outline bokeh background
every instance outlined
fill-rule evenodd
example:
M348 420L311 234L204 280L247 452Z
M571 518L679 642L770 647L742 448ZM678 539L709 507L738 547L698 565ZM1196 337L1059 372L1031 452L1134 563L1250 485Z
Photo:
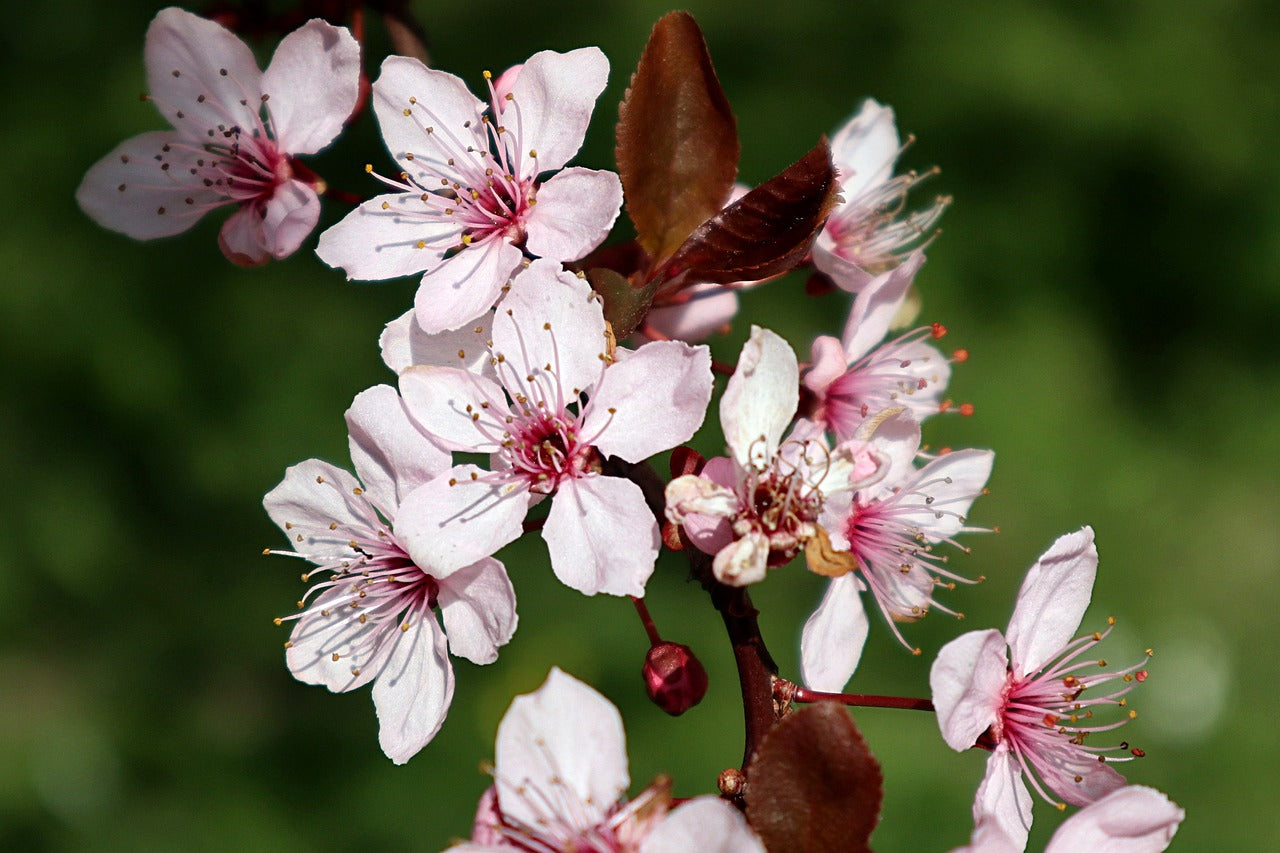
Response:
M678 795L705 793L742 751L736 679L718 621L678 558L664 558L649 586L652 612L669 637L693 644L712 674L706 702L673 720L646 702L638 675L646 644L627 601L584 598L554 582L536 537L503 553L519 593L520 630L492 667L456 662L458 691L443 733L404 768L380 755L368 690L340 697L292 681L281 662L285 630L271 624L301 593L297 563L259 554L284 542L259 505L288 465L312 455L347 463L343 411L358 390L392 378L377 357L378 330L410 304L413 283L349 284L309 253L255 272L232 268L215 249L217 215L187 236L142 245L95 227L72 198L83 170L123 138L162 124L143 102L142 35L158 5L55 1L9 5L0 34L5 222L0 232L0 453L8 478L0 499L6 533L0 593L0 848L7 850L435 850L467 832L497 723L512 695L535 688L553 663L592 683L623 708L637 789L660 771L674 775ZM742 179L757 183L793 161L871 95L896 107L902 130L918 136L904 164L943 167L932 190L956 197L920 278L925 320L941 320L973 355L954 377L953 396L975 403L976 415L928 424L932 444L996 448L993 490L973 510L974 523L1000 526L952 566L989 582L948 598L969 617L959 626L940 613L904 630L926 653L912 659L875 622L855 690L926 696L928 661L959 630L1004 625L1024 569L1057 534L1093 523L1103 561L1087 628L1118 617L1106 656L1126 662L1153 646L1152 677L1133 699L1140 717L1122 733L1149 756L1128 766L1130 780L1164 789L1189 813L1173 849L1266 850L1280 837L1276 548L1280 374L1274 337L1280 306L1280 172L1274 156L1280 124L1280 19L1269 2L889 2L694 2L743 137ZM600 44L615 68L579 163L610 168L616 104L662 5L636 0L586 7L518 3L418 2L436 64L473 82L538 50ZM949 752L928 714L863 709L855 717L884 766L886 797L877 850L944 850L965 841L984 756ZM734 361L748 322L764 320L805 352L813 335L838 331L848 302L839 294L810 300L795 279L747 296L739 328L712 343L717 358ZM796 674L799 627L821 593L820 580L795 567L778 571L755 593L765 634L785 674ZM363 163L390 165L369 115L315 165L336 187L372 195ZM1060 816L1040 803L1031 848L1040 848ZM375 20L370 51L386 49Z

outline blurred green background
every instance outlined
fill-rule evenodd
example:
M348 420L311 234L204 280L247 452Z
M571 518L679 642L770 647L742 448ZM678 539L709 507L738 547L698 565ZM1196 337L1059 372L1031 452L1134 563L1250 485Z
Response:
M0 848L7 850L435 850L468 831L497 722L513 694L535 688L553 663L594 684L623 708L637 789L659 771L674 775L679 796L705 792L742 751L736 679L718 621L676 557L661 562L648 590L661 630L696 647L713 679L706 702L673 720L646 702L638 675L646 645L627 601L583 597L555 583L536 537L503 553L519 593L520 630L494 666L457 663L457 695L442 734L404 768L380 755L368 690L340 697L293 681L282 664L284 630L271 624L302 592L296 563L258 553L284 543L259 504L288 465L312 455L347 464L343 411L360 389L392 379L377 357L378 330L410 304L414 284L351 285L305 250L290 261L243 273L216 251L217 214L189 235L144 245L97 228L76 209L72 194L86 168L123 138L163 124L143 102L142 35L157 5L53 1L9 6L0 39L6 225L0 232L1 455L11 478L0 499L10 536L0 606ZM743 180L757 183L796 159L870 95L896 107L901 130L918 135L904 164L943 167L931 189L956 197L920 278L925 321L941 320L972 354L952 386L978 413L927 425L929 442L997 449L992 495L977 502L973 522L1001 527L951 564L989 582L946 599L969 616L960 627L940 613L904 631L926 654L912 659L877 621L853 690L925 696L930 657L959 630L1005 625L1023 570L1057 534L1093 523L1103 562L1086 628L1119 618L1106 656L1127 662L1153 646L1152 677L1133 698L1141 716L1122 733L1149 756L1127 767L1130 780L1162 788L1189 813L1173 849L1268 850L1280 834L1278 795L1276 533L1280 371L1272 335L1280 307L1280 173L1274 155L1280 124L1280 18L1270 2L795 2L692 2L741 125ZM600 44L615 68L579 163L610 168L616 105L661 5L634 0L592 10L553 4L419 2L436 65L472 81L544 49ZM855 716L884 767L886 796L877 850L943 850L964 842L984 756L949 752L927 714L864 709ZM797 279L748 295L735 334L712 343L717 358L734 361L749 320L765 320L805 354L812 335L839 332L845 297L805 298ZM796 674L799 627L821 593L821 580L795 567L776 572L755 593L766 637L785 674ZM337 187L372 195L362 164L390 165L369 115L314 166ZM1042 846L1060 816L1040 802L1031 847ZM386 45L372 20L371 48Z

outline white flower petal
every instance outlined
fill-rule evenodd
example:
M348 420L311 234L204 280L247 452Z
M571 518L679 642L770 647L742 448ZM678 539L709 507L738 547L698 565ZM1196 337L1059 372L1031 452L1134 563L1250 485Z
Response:
M261 214L256 204L242 205L229 217L225 220L219 231L218 238L219 248L228 260L241 267L254 267L264 265L272 258L266 247L266 237Z
M454 221L429 220L424 217L419 198L406 193L391 193L377 196L362 204L320 235L315 253L329 266L343 269L349 279L384 280L418 273L437 265L446 250L460 241L462 228Z
M765 853L765 847L748 825L742 813L727 802L716 797L703 796L689 800L670 812L641 843L638 853L746 853Z
M498 301L504 287L521 264L522 252L504 238L495 236L480 244L469 246L425 272L415 297L416 319L423 330L430 334L472 325Z
M377 116L386 147L402 168L425 186L438 185L442 176L455 183L467 183L461 173L447 161L456 154L465 155L467 145L487 150L488 143L482 134L480 118L486 105L474 96L458 76L426 67L416 59L400 56L389 56L383 61L379 76L373 85L372 105Z
M805 687L826 692L842 692L857 668L869 629L869 623L859 594L863 587L861 581L852 573L831 580L821 602L805 623L802 634L801 653L801 670Z
M832 136L831 144L833 161L840 172L841 190L847 203L869 187L881 183L889 178L901 147L896 129L893 110L880 104L873 99L866 99L853 117Z
M967 515L974 500L981 495L990 474L994 459L993 451L976 449L962 449L933 460L916 474L910 494L904 494L899 504L904 510L915 508L911 513L903 511L899 517L903 523L915 524L926 539L935 542L950 538L965 529Z
M568 479L561 482L552 500L552 504L542 535L548 546L553 570L558 578L567 585L588 595L602 593L643 597L645 584L653 570L659 548L659 530L638 486L627 479L596 475Z
M405 763L433 738L443 723L453 696L454 676L446 648L445 636L429 612L415 614L396 643L394 651L375 681L372 694L379 722L379 742L385 754L397 764Z
M559 169L575 155L582 144L596 101L608 81L609 61L598 47L585 47L561 54L551 51L537 52L524 64L511 91L515 104L504 108L503 123L514 129L518 121L507 114L518 110L523 177L531 178L539 172ZM537 149L537 158L528 156L531 149Z
M303 181L292 179L276 186L273 194L253 210L262 219L262 248L269 258L281 259L294 253L317 226L320 212L320 201L313 187Z
M451 455L433 443L409 417L397 391L388 385L377 385L356 395L345 415L349 433L349 448L355 468L371 501L390 519L394 519L400 500L415 488L443 472L451 465Z
M408 368L401 374L399 384L405 407L413 420L444 447L462 452L493 453L499 449L501 437L506 426L503 419L509 414L503 390L490 379L458 368L423 365Z
M526 249L535 256L567 262L579 259L597 247L609 233L619 213L622 202L622 187L618 176L612 172L573 167L560 172L538 187L535 205L524 222L527 232Z
M726 328L738 311L739 301L737 293L733 288L711 283L694 284L686 290L690 297L688 301L679 304L652 308L645 318L645 325L668 338L692 342L704 340Z
M491 340L492 314L481 315L475 322L455 330L434 334L426 333L417 322L414 310L410 310L386 325L379 341L382 358L389 368L398 374L414 365L430 365L455 367L483 375L490 379L495 378L486 341Z
M763 581L766 575L769 546L768 538L762 533L753 530L719 550L713 560L713 572L717 580L729 586L745 586Z
M463 465L453 468L409 493L402 502L396 520L396 534L414 562L438 579L444 579L454 572L488 557L523 534L522 523L529 507L529 492L518 486L497 486L477 478L487 473L473 465Z
M380 524L368 501L360 496L360 484L350 473L317 459L310 459L288 468L282 481L263 498L264 507L273 521L284 531L293 549L319 564L359 558L360 554L350 547L348 535L339 530L335 533L329 525L336 523L338 529L352 526L376 528Z
M858 292L843 332L843 341L848 363L852 363L869 352L883 340L893 320L906 297L915 276L925 260L923 252L917 251L901 264L890 271L876 277Z
M795 413L798 402L798 363L794 352L784 339L768 329L752 326L751 335L741 352L736 370L728 383L720 403L720 417L726 439L736 460L744 467L762 467L775 455L783 432Z
M930 686L939 727L945 742L957 752L971 748L983 732L999 719L1004 700L1003 692L1008 682L1008 672L1005 639L998 630L968 632L946 644L939 652L930 670Z
M1021 850L1025 848L1032 823L1032 800L1023 780L1019 764L1006 747L1002 745L997 747L988 759L985 775L977 791L973 808L975 826L990 821L995 822L1003 834Z
M1008 640L1014 671L1021 675L1035 672L1062 650L1072 638L1090 601L1098 563L1093 530L1086 526L1082 530L1058 538L1029 570L1020 589L1006 636Z
M364 685L375 678L388 658L400 632L396 622L387 623L374 620L360 621L360 613L348 606L357 594L352 592L352 581L326 590L309 603L307 611L297 622L291 633L286 653L286 663L293 676L304 683L324 686L334 692L345 692Z
M450 650L455 656L463 657L477 664L488 664L496 660L499 648L510 640L517 626L515 593L502 562L492 558L486 558L454 573L440 582L439 603Z
M360 65L360 46L346 28L333 26L319 19L313 19L281 40L262 78L262 92L270 97L267 104L279 147L292 154L312 154L325 147L336 138L355 105L359 87Z
M1065 821L1054 834L1045 849L1045 853L1076 853L1083 850L1092 853L1159 853L1167 848L1185 815L1184 811L1159 791L1141 786L1129 786L1118 790L1082 810Z

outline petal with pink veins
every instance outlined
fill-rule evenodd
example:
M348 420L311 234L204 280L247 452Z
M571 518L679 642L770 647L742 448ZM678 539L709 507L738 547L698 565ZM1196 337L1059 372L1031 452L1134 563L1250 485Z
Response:
M349 449L355 469L369 498L387 518L394 519L401 500L411 491L451 467L451 455L433 443L409 417L397 391L388 385L377 385L358 394L345 415L349 433Z
M485 558L454 573L441 582L438 599L450 651L477 664L489 664L497 659L499 647L506 644L513 635L517 625L515 593L502 562L492 558Z
M520 265L523 257L521 251L505 239L494 236L481 243L464 248L425 272L415 296L416 317L423 330L434 333L455 329L474 322L497 302L505 286Z
M869 629L869 624L859 593L864 587L855 574L851 573L832 579L821 602L805 623L802 633L801 656L801 670L804 684L810 689L835 693L842 691L857 668Z
M1058 538L1029 570L1020 589L1006 635L1011 653L1013 671L1020 675L1037 671L1058 654L1072 638L1090 601L1098 563L1093 530L1088 526Z
M408 368L401 374L399 384L405 405L412 419L445 448L465 452L492 453L498 450L506 426L504 419L509 413L502 388L489 379L458 368L420 365Z
M439 263L445 251L460 242L462 227L456 223L424 220L417 209L422 203L418 197L405 193L394 193L377 196L365 202L320 235L315 253L329 266L343 268L349 279L376 280L395 278L419 273Z
M704 346L691 346L682 342L669 341L647 343L625 359L608 367L597 384L587 409L582 431L587 436L599 435L593 442L600 452L635 463L689 440L703 423L713 387L709 350Z
M400 640L398 624L388 624L375 620L360 621L360 614L349 606L358 594L351 591L352 583L348 581L327 589L311 602L307 611L297 622L291 633L285 657L288 668L295 678L307 684L323 685L333 692L347 692L368 683L378 675L394 645Z
M434 737L445 719L454 691L454 675L448 656L444 632L438 626L430 611L415 613L404 622L393 651L374 684L372 694L379 723L379 742L385 754L397 764L404 764Z
M262 223L262 248L269 257L281 259L295 252L314 229L319 219L320 201L314 189L308 184L296 179L292 179L277 186L272 194L266 201L261 213Z
M464 82L455 75L425 67L417 58L390 56L383 61L379 77L373 86L372 103L387 149L405 171L427 185L439 185L441 177L449 177L452 183L470 184L463 174L448 162L456 152L480 141L477 130L485 105L470 92Z
M592 475L562 480L555 494L542 535L547 544L554 573L565 584L588 595L601 594L643 596L646 581L652 573L659 548L659 531L639 487L629 480L617 477Z
M991 821L995 822L1004 835L1014 842L1018 851L1025 848L1033 818L1031 796L1023 782L1020 765L1006 746L999 745L988 759L984 777L978 788L973 806L975 824Z
M1004 691L1009 682L1005 641L999 631L992 629L966 633L949 642L939 651L930 671L930 685L938 723L944 741L957 752L969 749L988 728L999 720L1004 704Z
M516 486L500 486L474 478L487 473L473 465L461 465L450 470L417 488L402 501L396 520L396 534L413 561L420 566L429 566L434 577L442 581L455 572L481 560L518 538L523 532L522 523L529 507L529 492Z
M538 173L562 168L577 152L583 141L597 99L608 81L609 62L598 47L584 47L564 53L541 51L525 62L511 90L513 101L504 107L502 119L510 131L517 132L523 148L520 152L524 178L532 178ZM530 149L538 151L536 158L529 156Z
M238 266L249 268L266 264L272 257L266 246L267 239L264 230L261 209L255 204L247 204L241 206L223 222L218 235L218 245L226 258Z
M313 19L289 34L280 42L262 79L262 92L270 97L267 104L278 146L292 154L310 154L321 150L336 138L355 105L359 87L360 65L360 47L347 29L333 26L319 19Z
M574 167L562 170L538 187L536 201L525 221L527 232L526 249L534 255L565 262L579 259L598 246L608 234L619 213L622 202L622 187L618 176L612 172Z
M729 381L720 403L720 417L726 440L738 462L744 467L764 467L775 456L783 431L795 413L798 402L798 363L794 352L786 341L770 330L752 325L751 335L741 352L736 370Z

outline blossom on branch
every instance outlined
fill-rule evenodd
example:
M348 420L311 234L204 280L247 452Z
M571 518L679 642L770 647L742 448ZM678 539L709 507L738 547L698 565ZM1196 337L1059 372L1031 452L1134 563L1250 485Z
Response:
M396 391L388 386L376 386L358 395L347 413L352 459L360 479L315 458L289 468L283 481L263 499L271 519L284 531L295 551L278 553L301 557L317 567L303 574L304 581L319 577L299 603L299 613L276 621L296 621L285 651L287 666L297 679L342 693L373 682L373 698L379 721L379 741L386 755L400 765L429 742L443 724L455 687L448 651L478 664L492 663L517 626L514 592L502 563L485 554L463 565L423 558L405 532L413 522L400 511L410 497L448 467L449 455L429 441L408 418Z
M493 319L491 340L474 340L487 353L487 374L453 366L414 366L401 373L400 387L412 418L450 450L492 455L492 471L463 464L412 499L422 538L418 545L440 555L490 553L519 537L528 507L550 496L552 505L541 533L549 548L553 571L562 582L584 593L641 596L658 554L659 530L638 486L628 479L603 474L606 456L637 463L688 440L702 423L713 386L708 348L677 342L650 342L633 351L611 351L599 299L582 279L561 270L555 261L536 260L516 277Z
M1027 572L1006 634L993 630L971 632L953 640L941 649L931 671L930 682L942 737L954 750L965 751L985 736L995 744L974 804L974 814L991 821L1021 849L1032 824L1030 784L1042 798L1062 809L1064 802L1083 807L1124 786L1126 780L1107 763L1129 759L1108 754L1128 747L1088 747L1085 742L1093 733L1116 729L1136 715L1133 711L1116 723L1091 725L1095 708L1125 708L1125 694L1146 677L1145 661L1122 669L1098 672L1107 662L1086 656L1112 629L1071 639L1089 603L1098 563L1092 528L1087 527L1059 538ZM1097 688L1119 681L1118 685L1097 696Z
M813 246L813 264L843 289L857 293L875 277L898 266L931 239L929 233L951 200L940 196L928 208L901 216L909 189L935 172L893 174L893 165L905 146L900 143L892 110L868 98L855 116L832 137L831 145L833 161L840 172L842 200L836 207Z
M389 56L373 89L373 103L386 145L402 170L396 178L379 178L394 191L371 199L321 235L317 253L330 266L343 268L350 279L377 280L423 273L415 304L418 322L426 332L460 329L492 307L526 255L564 262L582 258L605 238L620 210L623 190L615 173L575 167L561 170L582 144L595 102L607 82L608 61L598 48L588 47L562 54L544 50L494 82L486 72L490 90L488 103L474 97L459 78L406 57ZM542 182L541 173L563 170Z
M282 40L265 72L260 71L249 47L221 25L174 7L159 12L147 31L145 54L150 99L175 129L145 133L125 141L90 169L76 193L81 208L100 225L144 241L187 231L210 210L227 205L239 206L219 231L219 247L237 265L254 266L291 255L314 228L319 218L318 178L293 158L323 150L337 135L356 104L359 76L359 46L347 30L314 19Z
M739 811L721 799L704 795L673 807L669 793L670 781L661 777L630 802L625 799L630 782L623 724L617 708L596 690L554 667L538 691L515 698L498 727L493 785L480 802L471 841L449 849L455 853L481 853L485 851L632 851L642 853L764 853L764 848Z

